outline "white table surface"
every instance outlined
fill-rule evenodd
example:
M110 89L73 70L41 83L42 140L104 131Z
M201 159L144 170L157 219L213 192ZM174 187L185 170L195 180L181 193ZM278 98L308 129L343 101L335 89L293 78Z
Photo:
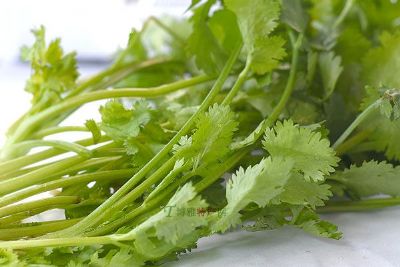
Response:
M301 267L338 266L374 266L379 267L400 266L400 208L392 208L384 210L361 213L346 213L327 215L323 217L338 225L345 236L339 241L313 237L297 229L286 227L274 231L256 232L238 232L204 238L199 241L199 247L191 253L181 256L181 261L170 263L165 266L179 266L184 267L199 266L210 267L224 266L228 267L257 266L297 266ZM10 124L29 107L30 96L23 91L24 82L30 70L24 67L9 67L5 68L0 66L0 146L5 140L4 135L5 131ZM97 117L96 109L90 109L85 114L92 117Z

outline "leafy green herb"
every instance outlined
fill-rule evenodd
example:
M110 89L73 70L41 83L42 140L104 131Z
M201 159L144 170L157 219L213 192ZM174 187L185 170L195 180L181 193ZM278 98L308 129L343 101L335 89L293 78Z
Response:
M398 26L399 3L395 1L290 0L193 0L187 11L191 16L177 19L152 17L145 22L141 31L132 30L126 47L118 51L109 67L89 78L80 80L74 53L64 53L59 39L46 43L44 26L32 32L36 39L33 45L22 49L22 58L30 62L32 70L25 89L32 94L32 107L10 127L6 143L0 153L0 266L150 266L172 261L196 248L196 240L216 233L237 230L262 231L290 225L318 237L339 239L342 235L337 226L318 217L320 212L356 211L400 205L399 161L400 157L400 85L398 77L400 46ZM101 121L89 120L83 125L63 125L64 121L84 104L106 99L99 109ZM55 208L63 210L66 219L44 222L25 223L27 218ZM68 132L90 133L87 139L69 141ZM28 199L44 192L52 192L52 196L41 200Z

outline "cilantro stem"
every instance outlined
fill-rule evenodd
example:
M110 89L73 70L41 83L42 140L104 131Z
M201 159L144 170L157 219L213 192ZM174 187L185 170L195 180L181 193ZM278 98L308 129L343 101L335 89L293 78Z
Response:
M379 99L370 105L360 114L357 117L351 124L343 133L332 146L336 150L351 134L372 112L374 112L381 102L381 99Z
M26 224L27 225L22 224L13 226L9 228L0 228L0 240L7 240L25 237L33 237L60 230L72 225L79 221L81 219L69 219L67 220L52 221L48 222L36 223L32 225Z
M118 79L123 78L133 72L160 64L170 61L169 59L161 58L159 59L152 59L145 61L141 62L137 62L125 64L117 67L113 66L84 81L78 85L75 89L70 92L66 97L67 98L77 95L86 90L90 88L93 90L98 89L95 85L96 85L106 78L109 80L106 84L110 84L110 80L116 80L111 78L113 75L120 74L120 72L124 72L124 75ZM36 110L39 108L35 105L28 111L17 120L9 129L7 133L10 135L14 133L14 132L24 120Z
M333 28L336 28L343 22L354 3L354 0L347 0L344 7L339 15L336 19L334 23L333 24Z
M90 157L92 156L92 152L85 147L81 145L74 143L64 141L56 140L31 140L27 141L24 141L13 145L10 147L14 150L28 151L33 148L38 147L51 147L69 152L74 152L83 157Z
M316 210L321 213L344 212L367 211L373 209L377 209L399 205L400 205L400 198L396 197L394 198L368 199L364 200L352 201L331 201L326 203L326 206L320 207Z
M350 138L346 141L339 145L336 149L336 154L339 156L344 154L352 148L361 142L365 140L369 136L370 132L368 131L360 131L360 132L356 134L352 137Z
M206 110L212 103L215 97L219 93L240 53L243 44L239 43L229 58L213 87L202 103L199 108L184 125L180 130L161 150L158 154L154 157L137 173L128 181L114 194L109 198L105 202L89 215L75 225L52 236L58 237L63 235L67 235L83 233L86 229L100 222L97 218L109 210L113 210L111 207L120 199L130 191L136 184L139 181L150 171L157 166L162 159L168 154L173 147L180 139L184 135L192 128L192 126L200 114ZM123 201L129 201L126 197ZM115 213L119 210L114 209ZM136 195L132 196L136 198Z
M299 52L302 44L303 38L303 34L299 35L296 41L294 41L294 37L292 32L290 30L289 34L293 47L293 52L291 66L288 80L285 88L280 100L273 110L271 114L267 119L265 125L266 125L265 129L273 124L279 117L285 107L291 96L295 86L296 79L298 66Z
M122 169L120 170L103 171L92 173L82 174L66 178L62 178L39 185L38 185L21 190L2 197L0 200L0 207L3 207L7 205L37 194L48 191L73 185L88 183L92 181L100 181L105 180L109 181L130 178L134 171L130 169Z
M15 249L37 248L44 247L55 247L78 246L86 246L104 244L114 244L118 241L113 237L123 236L121 235L108 235L110 236L88 237L71 237L67 238L45 239L36 239L26 240L10 241L6 241L0 242L0 248Z
M88 127L80 126L54 126L56 127L52 127L40 130L33 135L33 137L39 139L50 135L67 132L86 132L90 131L86 128Z
M106 218L110 218L116 211L120 211L128 204L133 202L143 194L146 190L159 181L165 176L167 172L171 170L175 163L176 159L175 157L171 157L168 161L159 168L142 183L136 187L131 191L124 196L114 204L112 209L107 209L101 214L96 217L97 223ZM132 181L132 187L139 183L141 178L139 180L138 178L134 181ZM92 221L92 226L94 223Z
M222 103L222 105L229 105L240 89L247 78L247 75L251 68L251 63L252 59L250 55L247 59L246 64L244 68L239 75L234 85L225 98Z
M16 158L6 161L0 163L0 169L2 170L2 174L5 174L9 172L14 171L17 169L28 166L35 163L42 161L61 154L65 153L65 151L52 148L54 149L50 149L32 154ZM89 146L94 144L93 138L86 138L88 139L83 139L76 142L75 143L82 146ZM100 142L108 141L110 138L103 136Z
M103 166L108 163L115 161L121 158L121 156L115 156L117 155L109 156L107 154L107 150L101 153L96 152L96 158L92 158L75 165L71 167L66 169L59 173L53 173L52 176L55 177L58 175L65 175L82 171L86 171L85 170ZM0 180L8 180L28 173L50 165L55 163L63 161L61 160L55 161L50 163L46 163L32 167L28 168L21 169L17 171L8 173L0 176Z
M75 204L79 202L80 201L79 197L73 196L55 196L57 197L52 197L38 200L29 202L21 203L5 207L0 208L0 217L3 217L21 212L26 211L32 210L40 208L47 207L55 208L61 206L59 205L71 204Z
M85 159L80 156L74 156L69 158L68 158L55 163L33 171L31 172L17 177L2 181L0 181L0 196L11 193L15 191L47 180L52 178L52 174L60 172L81 162Z
M162 58L155 59L151 59L144 61L140 62L136 62L124 64L117 67L113 66L84 81L67 95L66 98L70 98L77 95L99 83L106 78L110 78L110 76L123 72L127 72L125 76L130 74L133 72L144 69L170 61L170 59ZM95 89L97 88L92 88Z
M90 86L81 84L83 85L78 86L84 88L80 93L93 91L111 87L120 81L133 73L137 71L145 70L152 67L159 65L176 62L179 63L179 61L172 60L167 58L156 58L145 61L130 63L126 64L119 66L112 66L107 70L112 74L108 75L103 75L97 82L90 85ZM43 127L50 127L58 125L78 109L76 108L61 114L56 118L50 121L43 124ZM68 98L74 96L79 93L75 93L77 94L68 95L64 98ZM128 66L124 68L125 65ZM116 69L118 71L113 71Z
M13 135L9 137L1 153L1 158L6 158L10 157L10 146L13 144L22 140L27 136L44 121L49 120L62 113L80 106L87 103L104 99L128 97L154 97L166 94L185 88L206 82L211 80L210 76L203 75L181 81L178 81L173 83L151 88L119 88L116 90L102 90L86 93L78 96L72 97L39 113L32 116L20 124Z
M45 209L47 208L40 208L42 209L38 209L26 211L15 214L2 218L0 218L0 228L3 227L10 226L10 227L15 224L15 223L39 214L47 210Z
M232 155L225 161L224 161L214 173L208 176L207 176L199 182L194 185L196 192L201 192L211 185L225 173L229 170L232 169L239 160L251 150L251 147L247 147L237 151Z

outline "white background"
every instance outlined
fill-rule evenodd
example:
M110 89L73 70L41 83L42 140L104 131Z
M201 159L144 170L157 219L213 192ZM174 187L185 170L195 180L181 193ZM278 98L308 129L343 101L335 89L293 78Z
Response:
M62 44L66 51L77 50L81 58L108 59L119 46L124 45L131 27L140 27L142 21L148 16L166 13L179 15L183 13L189 1L147 0L140 1L104 0L73 0L65 1L43 0L6 0L0 3L0 146L4 141L4 132L13 121L29 107L30 96L23 91L25 80L29 74L29 68L18 61L19 48L24 44L33 42L29 30L42 24L46 26L49 40L55 37L62 37ZM172 263L167 266L311 266L400 266L400 208L392 208L387 210L364 213L351 213L328 215L328 219L337 224L344 233L344 238L338 241L315 238L295 229L285 227L279 230L255 233L238 232L200 240L199 247L190 254L184 255L179 263ZM93 72L93 67L89 69L82 68L81 72L88 73Z

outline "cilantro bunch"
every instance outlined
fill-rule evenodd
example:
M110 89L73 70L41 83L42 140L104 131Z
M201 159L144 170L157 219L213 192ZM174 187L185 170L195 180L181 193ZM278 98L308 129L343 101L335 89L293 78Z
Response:
M398 139L400 128L400 33L398 28L400 5L397 1L313 0L194 0L188 10L192 14L188 19L150 18L140 31L131 31L127 47L120 50L108 68L88 78L79 78L75 53L64 53L59 39L46 43L44 27L33 30L36 40L33 46L22 48L22 57L31 63L32 71L24 89L33 95L31 108L9 128L7 142L0 152L0 264L6 266L136 266L159 264L173 260L194 248L200 238L241 228L251 231L271 230L288 224L317 236L338 239L343 235L335 225L320 218L319 213L367 210L400 204L400 149ZM82 112L81 106L100 100L106 100L99 108L101 121L87 120L84 125L71 125L64 123L70 115ZM65 220L27 223L27 218L54 209L64 210ZM70 141L69 132L79 132L85 139ZM49 191L53 196L41 199L31 197Z

